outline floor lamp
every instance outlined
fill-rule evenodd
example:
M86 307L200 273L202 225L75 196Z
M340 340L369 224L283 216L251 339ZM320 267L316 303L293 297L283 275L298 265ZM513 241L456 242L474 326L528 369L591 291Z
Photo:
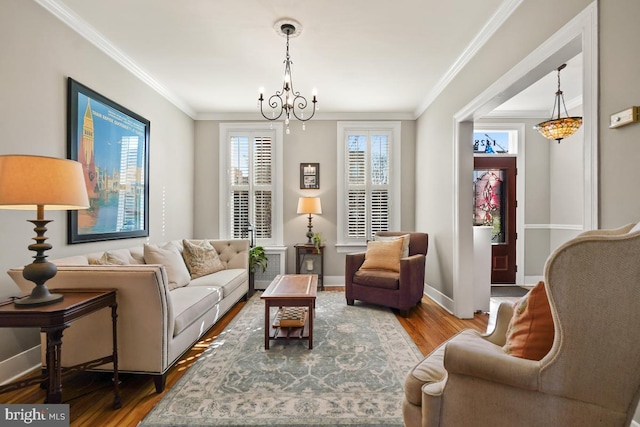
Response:
M36 285L29 296L15 300L15 305L21 307L42 306L62 300L63 295L50 293L45 283L57 274L57 266L46 259L45 252L53 247L45 241L46 225L52 221L44 219L44 210L60 210L85 209L89 207L89 202L84 177L82 165L75 161L42 156L22 155L0 155L0 209L37 210L37 218L29 221L35 225L34 231L36 232L35 243L28 246L29 250L35 251L34 261L23 268L23 277Z

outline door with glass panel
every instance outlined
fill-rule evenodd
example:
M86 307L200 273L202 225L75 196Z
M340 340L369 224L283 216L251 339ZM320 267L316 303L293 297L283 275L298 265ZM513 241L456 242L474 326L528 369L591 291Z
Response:
M491 282L491 283L500 284L506 283L510 284L515 283L517 267L516 260L516 157L486 156L484 157L474 157L474 171L473 175L474 195L474 225L492 226Z

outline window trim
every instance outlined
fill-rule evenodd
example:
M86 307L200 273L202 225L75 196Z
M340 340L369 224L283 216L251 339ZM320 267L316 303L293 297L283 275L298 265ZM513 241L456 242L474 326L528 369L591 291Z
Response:
M219 222L220 238L226 239L230 238L229 227L230 222L228 192L230 186L229 173L229 138L231 133L245 133L267 131L274 132L274 151L272 168L274 168L273 197L273 233L271 239L263 239L255 244L272 246L283 245L284 238L283 203L283 123L272 123L254 122L256 123L221 123L219 128Z
M366 131L382 131L390 133L390 148L389 177L390 181L389 192L389 200L391 217L389 223L390 230L399 230L401 223L401 207L402 203L401 196L401 121L373 121L369 122L349 121L338 121L337 126L337 217L337 240L336 247L339 254L363 249L366 245L366 240L348 239L346 231L347 204L346 193L346 160L347 136L349 132Z

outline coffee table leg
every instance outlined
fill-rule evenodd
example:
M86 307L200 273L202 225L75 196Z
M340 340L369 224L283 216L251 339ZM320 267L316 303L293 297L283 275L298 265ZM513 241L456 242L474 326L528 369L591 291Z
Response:
M315 301L313 304L309 304L309 317L308 315L309 323L309 339L308 337L309 347L307 348L312 349L313 347L313 327L315 311L314 309Z
M270 332L270 306L269 301L265 301L265 350L269 350Z

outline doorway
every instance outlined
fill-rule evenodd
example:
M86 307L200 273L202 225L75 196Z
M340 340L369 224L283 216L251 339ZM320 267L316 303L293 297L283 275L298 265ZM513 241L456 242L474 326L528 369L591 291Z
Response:
M491 241L491 284L515 284L517 267L516 260L516 208L517 204L516 195L516 157L502 157L489 156L485 157L474 157L474 171L473 175L474 191L474 225L492 226Z
M473 167L472 148L468 143L472 138L474 120L483 117L504 101L539 79L579 53L583 52L583 103L584 109L583 176L584 188L582 201L583 207L582 230L589 230L597 227L597 164L598 152L597 135L598 131L597 90L597 11L595 2L588 6L569 23L455 114L453 154L454 162L454 179L453 262L453 313L460 318L469 318L473 316L473 264L472 260L473 230L468 218L469 204L472 199L472 171Z

